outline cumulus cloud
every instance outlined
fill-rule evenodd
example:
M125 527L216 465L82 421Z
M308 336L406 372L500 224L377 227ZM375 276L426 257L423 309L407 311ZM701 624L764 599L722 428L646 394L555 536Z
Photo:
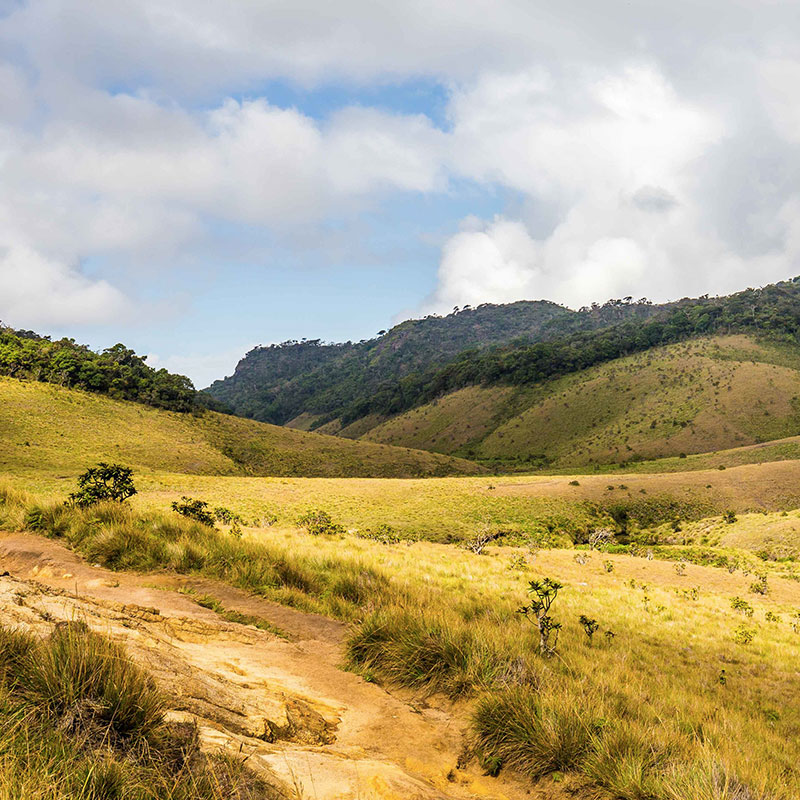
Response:
M477 180L492 181L518 189L530 202L519 219L488 219L479 231L456 233L443 248L437 289L425 304L425 311L442 311L464 303L544 297L574 306L622 295L649 296L662 300L692 294L724 292L788 277L800 257L790 212L800 194L797 181L773 180L778 162L791 169L792 159L771 141L770 164L735 152L753 140L740 128L728 128L730 118L721 107L693 102L681 97L662 72L650 63L632 65L592 81L574 74L555 78L543 73L486 76L454 96L452 106L457 169ZM737 176L730 171L737 162L749 163L749 174Z
M130 309L123 295L105 281L88 279L76 269L45 258L34 251L24 247L10 247L0 251L0 318L4 323L19 327L36 326L63 326L73 324L97 324L119 319L129 313Z
M545 0L409 0L402 7L362 0L277 0L267 3L179 0L105 0L23 0L0 8L0 136L0 240L7 249L0 270L4 285L39 286L52 319L59 304L97 320L102 308L125 302L109 284L83 278L74 265L93 255L140 270L155 255L163 262L204 251L217 224L247 225L270 232L324 227L335 216L371 208L392 193L450 193L465 182L488 191L498 187L519 197L515 210L455 229L442 249L438 283L423 310L445 310L457 304L545 297L576 305L622 293L665 299L680 294L725 291L789 276L800 259L800 157L798 153L800 53L797 12L790 3L727 0L652 2L565 0L556 6ZM445 124L438 128L428 117L351 104L318 118L270 103L268 82L279 79L303 87L378 87L422 78L446 88ZM30 290L17 289L0 300L16 315L28 314ZM9 277L22 263L33 277L15 284Z

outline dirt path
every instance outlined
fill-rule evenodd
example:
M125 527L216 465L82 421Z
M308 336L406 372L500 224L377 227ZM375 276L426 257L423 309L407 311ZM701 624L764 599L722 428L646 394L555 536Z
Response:
M464 739L463 711L449 705L394 695L341 668L345 626L327 618L290 609L212 581L174 576L115 573L87 564L56 542L29 533L0 536L0 607L0 622L44 629L54 621L79 618L125 644L132 656L149 669L174 703L172 714L196 719L204 742L250 754L250 764L280 779L290 790L289 795L317 800L419 800L471 798L503 799L556 797L504 777L486 778L475 764L458 768ZM186 586L216 598L228 609L261 617L288 633L290 641L250 626L229 623L175 589Z

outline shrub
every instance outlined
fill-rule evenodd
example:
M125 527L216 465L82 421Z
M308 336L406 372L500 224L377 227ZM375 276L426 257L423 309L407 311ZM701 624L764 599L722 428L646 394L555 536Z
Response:
M752 606L748 602L737 596L736 596L731 599L731 608L742 613L748 617L752 617L754 612Z
M104 501L123 502L136 493L132 478L132 469L116 464L101 462L95 467L91 468L78 477L78 490L68 496L71 503L79 507L86 507Z
M734 510L728 510L723 513L723 521L727 524L734 524L737 520L737 516Z
M605 560L603 563L604 570L608 573L610 573L614 571L614 564L613 562L609 560Z
M224 507L215 507L212 513L215 520L223 524L232 525L235 523L243 524L245 522L240 515Z
M767 578L766 574L761 574L757 580L750 585L749 590L751 593L765 595L768 593Z
M323 510L309 510L298 519L298 525L306 529L309 534L316 535L341 535L345 533L344 527L333 521L329 513Z
M598 630L599 626L596 620L588 617L585 615L581 614L579 618L579 622L583 629L588 639L589 644L591 645L593 635Z
M755 636L755 631L753 628L749 628L745 626L741 626L735 630L733 637L735 642L739 644L746 645L750 644L753 640Z
M174 501L171 505L172 509L183 516L210 527L214 527L214 517L212 513L209 509L209 504L204 501L183 496L180 501Z

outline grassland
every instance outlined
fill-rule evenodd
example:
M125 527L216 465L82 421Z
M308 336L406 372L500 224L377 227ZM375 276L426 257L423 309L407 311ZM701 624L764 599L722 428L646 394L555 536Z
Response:
M555 781L579 797L667 800L739 800L743 798L790 800L800 793L800 711L793 701L800 687L796 665L800 600L800 582L769 574L766 594L753 594L753 568L722 569L576 549L488 548L482 556L448 545L426 542L382 544L351 535L313 536L296 530L248 529L243 540L158 511L143 516L116 506L74 511L5 489L0 504L3 528L27 524L66 541L90 559L117 569L163 569L215 577L264 596L352 621L355 625L347 648L351 664L369 679L467 700L472 722L471 752L489 771L513 768L546 788ZM564 584L551 613L563 626L554 658L538 656L533 627L515 611L525 602L528 580L551 576ZM590 643L577 619L583 614L596 620L601 628Z
M399 478L259 476L247 473L272 462L257 453L264 425L219 417L187 418L39 385L17 384L0 414L0 437L9 444L0 457L10 485L0 491L0 530L32 529L63 540L90 561L115 569L203 575L291 606L348 621L353 627L347 650L350 667L373 681L456 698L471 721L466 753L488 770L513 769L546 790L593 800L795 800L800 794L800 711L794 701L800 688L796 664L800 635L800 465L797 438L616 468L611 473L569 474ZM792 353L730 338L712 354L713 343L681 345L657 364L682 364L630 402L626 414L651 395L694 402L727 408L728 384L715 385L703 369L719 370L734 387L764 380L760 397L744 395L759 412L748 424L752 438L783 432L761 406L791 424ZM102 457L134 465L138 492L129 507L101 506L83 511L62 506L78 472ZM551 612L563 626L554 658L539 656L534 628L517 611L526 600L529 580L553 577L564 585ZM245 518L243 538L187 521L167 509L183 494L227 507ZM342 528L334 535L310 535L297 521L309 509L325 509ZM487 546L481 556L457 545L481 534L506 533L504 547ZM609 527L618 539L601 553L582 544L597 527ZM592 394L576 377L576 386L560 384L557 406ZM617 364L614 380L626 388L647 365L633 360L627 373ZM590 642L578 620L583 614L601 627ZM322 452L309 446L292 463L295 470ZM704 375L702 388L681 373L697 369ZM651 426L631 419L632 429L649 438ZM699 426L697 415L668 435ZM284 429L289 437L330 440ZM343 446L362 447L364 443L333 439Z
M142 470L214 475L266 475L371 476L399 477L454 474L473 474L481 469L469 462L404 448L394 448L307 433L210 412L197 416L157 410L139 404L112 400L106 397L45 384L0 377L0 470L19 474L35 474L46 471L76 475L88 464L103 459L118 460Z
M581 467L647 460L730 449L791 436L800 432L800 362L794 348L738 335L701 339L658 348L535 386L512 389L507 387L467 388L372 427L362 438L376 442L407 445L496 462L520 461L533 466L543 461L549 467Z

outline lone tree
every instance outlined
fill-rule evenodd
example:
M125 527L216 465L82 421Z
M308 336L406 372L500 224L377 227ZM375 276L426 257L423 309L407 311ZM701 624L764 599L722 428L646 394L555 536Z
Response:
M69 496L70 502L79 507L87 507L105 501L123 502L136 493L132 478L133 469L116 464L101 462L96 467L90 468L78 477L78 490Z
M540 654L547 657L551 656L555 653L559 632L562 626L559 622L554 621L549 614L550 607L555 600L559 590L564 587L561 583L547 577L541 580L534 580L530 582L528 591L531 597L530 604L519 609L519 613L523 614L530 622L536 626L540 636L539 647Z

